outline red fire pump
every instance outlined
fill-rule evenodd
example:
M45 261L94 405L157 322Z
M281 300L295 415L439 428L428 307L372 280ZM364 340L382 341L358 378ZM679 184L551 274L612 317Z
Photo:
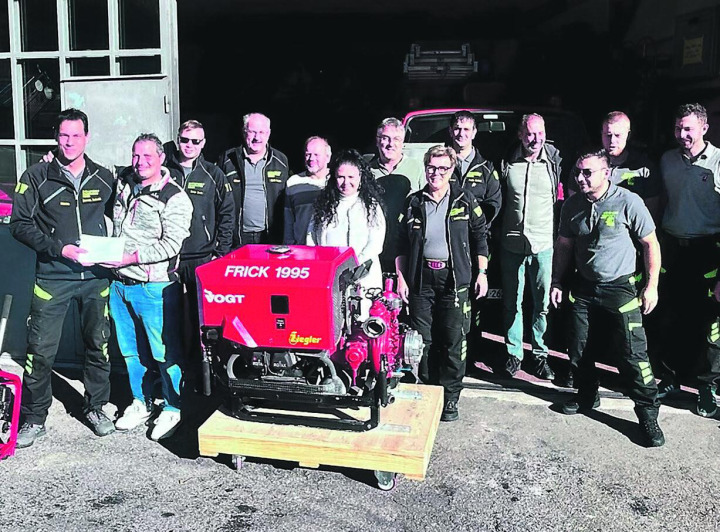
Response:
M229 413L237 418L278 423L288 423L360 431L373 429L379 423L379 409L394 401L390 391L406 374L412 379L422 352L422 337L399 321L403 301L393 289L393 278L385 278L384 287L365 291L366 302L358 294L358 281L368 272L369 264L359 265L352 248L330 247L246 245L197 269L198 291L205 395L210 395L213 383L228 394ZM362 420L337 414L339 408L370 407L370 419ZM337 415L324 417L301 415L305 412L329 412ZM286 412L260 412L258 407L272 407ZM369 304L369 311L361 313L360 308Z

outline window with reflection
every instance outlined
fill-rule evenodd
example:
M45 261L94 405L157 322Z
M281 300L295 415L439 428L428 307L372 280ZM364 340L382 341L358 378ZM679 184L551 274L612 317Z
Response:
M159 0L119 0L120 49L160 48L160 19Z
M108 13L108 8L106 0L69 0L68 8L70 19L69 23L70 29L70 49L75 51L82 50L109 50Z
M23 96L24 118L27 138L41 139L46 138L54 138L54 131L55 119L60 111L59 68L57 59L35 59L21 62L23 74Z
M20 10L22 46L22 51L58 51L57 21L57 13L55 1L45 0L23 0L19 2Z
M0 60L0 138L5 139L10 139L14 138L12 88L10 68L10 60Z

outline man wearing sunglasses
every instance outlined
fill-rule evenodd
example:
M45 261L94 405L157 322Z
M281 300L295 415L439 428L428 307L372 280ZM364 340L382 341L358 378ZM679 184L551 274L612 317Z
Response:
M529 114L522 117L518 132L520 143L509 159L503 162L501 179L503 201L505 206L501 232L501 263L503 294L503 308L507 357L504 370L509 376L514 376L520 368L523 357L523 314L522 307L526 277L530 284L533 303L532 310L532 358L528 371L540 379L551 380L556 377L547 362L548 350L545 341L549 301L554 229L554 210L558 197L561 158L557 148L546 143L545 121L539 114Z
M562 406L563 413L570 415L600 407L599 381L594 359L585 349L589 333L601 315L606 317L618 341L618 368L630 398L634 401L644 443L649 447L661 447L666 440L657 422L659 404L656 382L647 355L647 345L642 316L653 311L658 301L658 285L661 257L654 223L649 211L639 196L610 182L611 170L607 153L602 150L581 155L576 164L579 193L566 200L563 206L553 262L551 300L554 307L558 308L563 299L563 292L567 291L571 309L569 329L568 352L577 387L576 398ZM636 243L641 247L648 280L639 294L635 285ZM575 270L572 280L567 280L572 265Z
M189 319L191 327L187 328L190 338L186 338L186 354L188 358L186 369L186 377L191 379L198 375L200 361L199 324L195 268L227 253L232 249L233 232L235 225L235 207L231 188L224 173L214 164L205 160L202 153L206 141L203 125L197 120L188 120L178 128L177 145L171 142L165 144L166 159L165 163L173 178L183 187L193 204L193 213L189 236L183 243L177 272L184 289L185 316Z
M400 217L399 255L396 261L398 276L398 293L409 306L410 325L423 336L424 350L419 369L420 380L427 384L441 385L444 389L444 406L441 416L441 421L454 421L458 419L458 402L465 373L467 348L466 337L470 324L470 300L484 297L487 292L487 262L486 219L472 192L449 182L458 159L453 148L440 145L430 148L424 157L427 185L408 197Z
M227 177L231 185L235 204L236 220L233 243L233 249L243 244L264 243L281 243L283 238L283 218L285 187L289 176L288 160L284 154L269 145L271 131L269 118L261 113L251 113L243 116L243 142L242 146L229 149L221 155L218 165Z

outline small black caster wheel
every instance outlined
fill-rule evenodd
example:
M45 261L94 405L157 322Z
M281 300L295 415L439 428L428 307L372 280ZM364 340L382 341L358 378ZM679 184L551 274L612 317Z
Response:
M373 471L377 481L377 486L380 490L385 491L389 491L395 488L396 484L396 473L390 472L375 470L377 471Z

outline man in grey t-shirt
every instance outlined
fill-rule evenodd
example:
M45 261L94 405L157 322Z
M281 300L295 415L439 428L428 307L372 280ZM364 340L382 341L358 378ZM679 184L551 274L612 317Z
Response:
M269 145L271 131L269 118L261 113L249 113L243 117L243 145L229 149L222 154L217 164L226 175L231 186L234 199L236 225L233 237L233 249L245 244L272 243L281 243L283 238L283 215L286 183L289 175L287 156Z
M606 314L615 334L620 340L618 347L619 360L617 365L630 397L634 402L645 444L650 447L663 446L665 438L657 422L659 406L656 383L647 355L647 343L642 321L643 314L648 314L657 306L660 263L660 249L651 215L640 197L610 182L611 169L606 151L583 154L576 162L579 192L566 201L562 209L559 232L554 251L551 296L552 304L557 308L562 300L566 274L573 263L576 269L569 298L571 309L568 349L578 391L576 398L562 406L563 413L570 414L599 407L600 403L598 392L599 382L593 359L584 352L591 325L600 312ZM636 260L635 241L641 245L648 281L639 295L634 283Z

